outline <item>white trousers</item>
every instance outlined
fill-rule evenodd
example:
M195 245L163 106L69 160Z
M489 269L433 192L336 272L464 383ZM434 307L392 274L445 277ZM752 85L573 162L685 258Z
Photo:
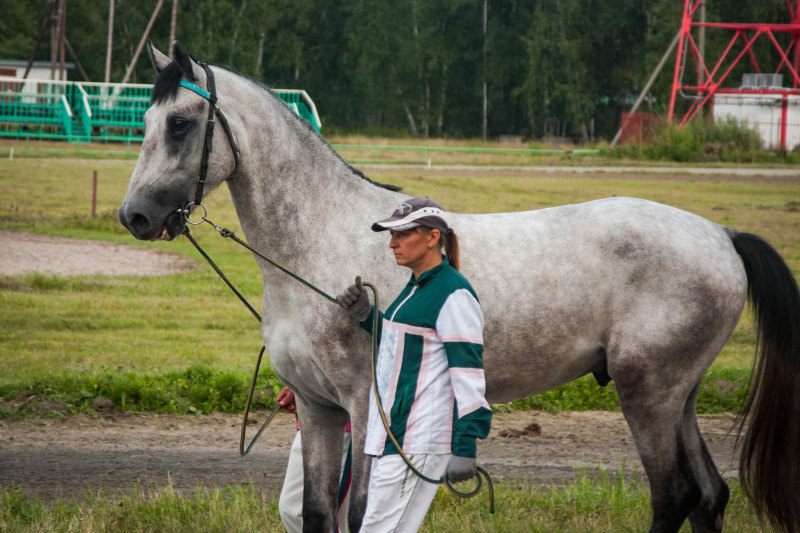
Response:
M301 431L297 430L290 452L289 460L279 501L279 512L284 525L289 533L302 533L302 519L304 479L301 437ZM350 495L349 489L339 510L338 516L339 532L348 532L348 511ZM345 432L343 440L342 468L344 466L351 441L351 432Z
M367 505L361 533L415 532L419 529L435 496L439 486L422 480L411 471L400 455L393 454L379 457L373 457L372 462ZM451 454L434 455L416 454L408 457L420 472L431 478L439 479L444 475Z

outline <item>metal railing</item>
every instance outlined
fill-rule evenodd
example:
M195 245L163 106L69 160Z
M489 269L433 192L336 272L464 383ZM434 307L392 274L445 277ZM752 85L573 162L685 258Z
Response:
M274 93L300 116L308 121L318 132L321 131L322 124L315 105L305 90L289 89L271 89Z
M0 136L23 138L63 139L69 141L142 141L144 134L144 115L150 105L152 86L145 84L127 84L88 82L70 82L0 77ZM315 104L304 90L290 89L273 89L274 93L300 116L310 122L318 132L321 128L321 122Z

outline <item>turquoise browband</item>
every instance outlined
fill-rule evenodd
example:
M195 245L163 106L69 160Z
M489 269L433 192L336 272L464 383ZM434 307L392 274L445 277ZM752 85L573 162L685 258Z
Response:
M196 93L206 99L211 101L211 95L209 92L195 84L187 81L181 78L179 85L184 87Z

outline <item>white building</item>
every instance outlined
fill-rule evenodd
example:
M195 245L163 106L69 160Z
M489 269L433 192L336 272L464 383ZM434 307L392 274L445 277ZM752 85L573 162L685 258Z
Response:
M22 78L25 72L27 61L21 60L4 60L0 59L0 77L15 78ZM31 69L28 75L28 79L37 80L51 80L51 63L44 61L34 61ZM70 62L65 62L65 77L67 72L74 69L74 63ZM58 80L59 72L59 65L56 65L54 76ZM66 77L61 80L66 82Z
M800 95L783 94L775 93L787 90L782 87L782 74L745 74L740 92L727 92L714 95L713 114L715 121L733 120L746 125L758 132L762 140L764 148L773 150L782 149L781 141L785 136L785 149L789 151L800 145Z

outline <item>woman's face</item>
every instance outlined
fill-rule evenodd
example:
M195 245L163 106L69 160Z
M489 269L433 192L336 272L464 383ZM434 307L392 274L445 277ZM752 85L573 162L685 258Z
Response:
M404 231L391 231L391 237L389 245L395 256L397 264L411 269L416 276L441 262L441 254L438 247L438 243L440 234L438 230L418 227Z

